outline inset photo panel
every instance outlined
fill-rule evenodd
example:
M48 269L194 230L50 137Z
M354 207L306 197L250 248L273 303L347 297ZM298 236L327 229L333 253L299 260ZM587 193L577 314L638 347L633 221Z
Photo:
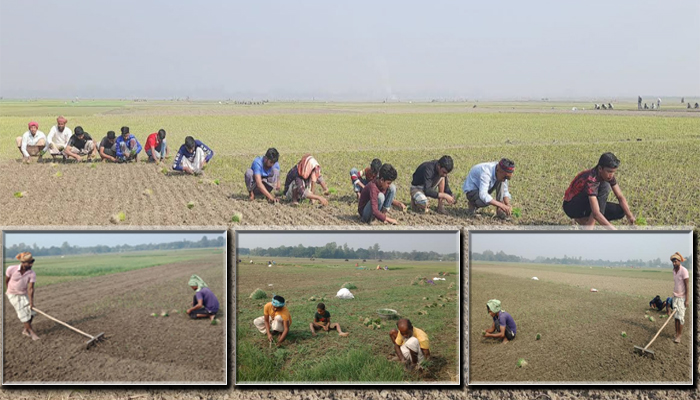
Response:
M227 385L227 231L220 229L197 231L47 231L3 231L3 268L5 275L5 295L3 299L3 385L35 385L39 384L104 385L130 384L145 385Z
M695 319L693 302L694 272L692 230L646 231L562 231L469 231L469 385L579 384L612 385L669 385L676 387L693 384L693 332Z
M237 262L236 281L236 385L243 385L363 385L429 385L457 386L461 385L460 342L461 311L460 231L375 231L340 230L336 231L236 231Z

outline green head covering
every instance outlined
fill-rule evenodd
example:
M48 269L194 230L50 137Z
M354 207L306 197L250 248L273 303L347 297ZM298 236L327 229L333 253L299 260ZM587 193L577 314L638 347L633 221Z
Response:
M197 286L197 290L195 291L199 292L203 287L207 287L208 285L197 275L193 274L188 282L189 286Z
M501 302L496 299L492 299L487 302L487 305L490 311L494 313L497 313L501 311Z

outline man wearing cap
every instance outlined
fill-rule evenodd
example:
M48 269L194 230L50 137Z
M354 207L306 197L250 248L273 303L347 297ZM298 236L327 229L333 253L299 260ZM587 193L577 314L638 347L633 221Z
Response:
M213 156L214 154L213 150L200 141L195 139L191 136L187 136L185 139L185 143L179 149L175 157L172 169L176 171L181 171L191 175L198 175L202 174L204 169Z
M66 147L64 150L64 155L68 158L73 158L78 161L83 161L81 156L86 155L89 162L94 157L96 148L94 142L88 132L85 132L81 126L77 126Z
M515 163L506 157L497 162L487 162L478 164L472 167L463 185L462 189L466 197L469 204L468 209L469 213L473 215L477 208L483 208L492 205L496 207L496 213L499 218L506 219L512 214L511 197L508 188L508 182L514 173Z
M160 129L157 133L153 133L148 136L145 145L144 149L148 157L148 162L153 162L160 163L168 155L169 151L166 141L166 132L164 129Z
M595 168L583 171L576 176L564 194L563 209L567 216L573 219L580 225L587 229L593 229L596 221L609 229L615 229L610 221L622 219L626 215L630 225L634 225L636 220L630 210L626 200L615 178L615 174L620 164L620 160L612 153L608 152L601 155ZM611 191L615 194L620 204L606 201Z
M428 205L428 198L433 198L438 200L437 213L444 213L444 202L450 204L454 204L454 198L450 189L447 178L448 174L452 171L454 165L451 156L445 155L438 160L427 161L421 164L416 170L413 175L410 189L411 199L411 207L414 212L426 212Z
M23 157L23 162L28 163L30 162L30 156L41 155L40 153L46 145L46 135L42 132L38 130L39 124L33 121L28 123L28 130L21 136L16 138L16 144Z
M253 323L260 333L266 334L269 341L272 342L273 338L273 333L280 333L280 334L277 344L281 344L287 336L292 322L291 316L285 302L285 299L281 296L277 295L273 295L272 301L264 305L264 315L255 319Z
M390 331L389 335L395 351L396 356L393 360L402 362L411 367L419 366L425 360L430 359L430 345L428 336L424 331L413 326L409 319L399 319L396 324L397 328Z
M487 310L493 321L491 327L485 331L484 336L498 339L502 339L502 343L507 343L515 338L516 334L516 325L511 315L501 309L501 300L493 299L487 302Z
M685 260L679 252L677 252L670 257L673 264L674 290L673 291L673 309L675 312L675 326L676 334L674 340L675 343L680 343L683 329L685 313L689 303L689 274L687 269L680 264L685 261Z
M5 282L7 289L6 294L9 301L14 308L20 321L24 324L23 335L30 337L34 340L40 339L33 330L31 323L36 312L33 311L34 301L34 285L36 281L36 273L31 269L35 260L30 252L25 252L17 255L16 257L22 264L9 266L6 271L6 277Z
M138 161L138 154L142 149L142 147L134 135L130 134L130 130L128 126L123 126L121 129L121 135L116 140L116 157L120 163L121 162Z
M98 152L103 161L118 162L116 155L117 148L116 145L116 133L113 131L108 131L107 134L101 141L98 148Z
M52 127L49 132L46 145L42 152L46 154L47 150L51 155L60 155L68 144L69 141L72 135L72 130L66 127L67 119L62 116L57 117L57 124Z

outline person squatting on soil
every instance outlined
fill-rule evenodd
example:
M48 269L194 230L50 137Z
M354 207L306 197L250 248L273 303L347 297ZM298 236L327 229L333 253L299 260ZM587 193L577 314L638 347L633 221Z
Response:
M22 156L22 161L28 164L31 160L31 156L41 156L41 152L46 145L46 136L43 132L38 130L39 124L33 121L28 123L28 130L23 135L16 138L16 144Z
M340 337L346 337L350 334L347 332L342 332L342 331L338 323L330 323L331 314L326 310L324 302L317 305L317 310L314 316L314 320L309 326L313 336L316 336L316 330L323 330L327 332L333 329L337 330Z
M382 222L393 224L397 224L396 220L387 216L392 206L396 206L402 210L406 209L404 204L395 200L396 187L393 183L397 177L397 170L390 164L383 164L379 170L377 176L363 187L358 204L358 212L362 222L370 223L375 218Z
M212 291L209 289L207 284L197 275L192 274L188 284L191 288L196 291L192 303L192 307L187 310L187 314L193 319L202 318L208 318L212 321L214 320L219 310L219 301Z
M381 160L374 158L371 163L370 166L365 168L360 171L356 168L351 168L350 172L351 180L353 187L354 192L359 200L362 191L367 184L372 181L376 178L382 165Z
M650 308L659 311L666 311L667 315L670 315L670 310L673 309L673 301L672 297L668 297L663 302L658 294L653 300L649 302Z
M405 363L407 367L412 368L419 366L424 361L430 359L430 348L429 339L426 333L422 330L414 327L409 319L401 319L396 322L397 328L390 331L389 334L396 355L391 361L399 361Z
M287 199L294 205L307 198L313 203L318 200L324 206L328 206L328 201L322 196L313 194L317 183L323 188L323 195L327 196L329 192L324 179L321 174L321 168L317 160L311 154L305 154L298 163L298 164L290 169L286 177L284 192Z
M56 118L57 124L50 129L47 140L46 145L40 154L43 155L47 152L54 156L61 155L63 151L66 147L73 133L72 130L66 127L67 119L62 116Z
M277 343L277 345L281 344L286 338L289 332L292 321L292 319L288 309L285 305L285 299L281 296L277 295L273 295L272 301L264 305L264 315L255 319L253 322L259 332L267 335L268 341L272 342L273 338L273 333L280 333Z
M116 133L113 131L108 131L107 134L101 141L98 148L98 152L100 156L103 161L118 162L118 160L116 157L117 152L116 139Z
M164 160L169 153L169 149L167 145L166 136L166 131L163 129L159 129L159 131L149 135L146 140L144 149L148 157L148 162L154 162L159 163Z
M487 302L487 310L493 321L491 327L485 331L484 336L498 339L502 339L502 343L507 343L515 338L516 334L516 325L512 316L501 309L501 302L495 298Z
M123 126L121 129L121 135L116 140L116 157L120 163L121 162L138 161L138 155L142 149L141 145L133 134L130 134L130 130L128 126Z
M273 191L279 192L281 184L280 176L279 153L275 148L269 148L263 157L259 156L254 159L250 168L244 173L244 179L249 195L249 200L253 201L256 195L263 195L271 204L279 201L275 196Z
M687 269L680 264L685 261L685 260L681 254L677 252L670 257L673 264L674 285L672 305L675 312L675 322L676 334L674 340L675 343L680 343L682 334L686 309L689 304L689 274Z
M191 175L198 175L202 174L205 167L214 155L213 150L200 141L195 139L191 136L187 136L185 139L185 143L180 147L175 157L172 169L176 171L181 171Z
M6 294L10 303L14 308L20 321L25 325L22 334L32 338L34 340L38 340L39 336L33 330L31 323L36 313L33 309L34 303L34 285L36 281L36 275L32 268L35 261L30 252L24 252L17 255L16 257L22 264L9 266L6 271L5 283L7 287Z
M488 162L478 164L472 167L462 187L468 202L468 210L469 214L474 214L477 208L483 208L492 205L496 207L496 213L499 218L506 219L512 214L511 197L508 188L508 182L512 177L514 172L515 164L511 159L504 158L497 162ZM495 198L490 194L494 194Z
M452 170L454 166L452 158L448 155L444 155L438 160L427 161L421 164L416 170L413 175L410 191L411 199L411 207L414 212L425 212L428 207L428 197L433 198L438 200L437 212L443 214L444 212L444 207L443 203L454 204L454 199L447 180L448 175Z
M575 220L578 224L583 226L587 229L593 229L596 221L609 229L616 229L609 221L619 220L626 216L630 224L634 225L636 219L630 210L626 200L615 178L615 174L620 164L620 160L612 153L608 152L601 155L597 165L592 169L583 171L576 176L565 192L563 203L563 209L567 216ZM618 199L619 204L606 201L611 190Z
M86 133L81 126L77 126L74 131L74 133L69 140L67 145L63 152L64 156L67 158L72 158L80 162L82 161L82 156L87 156L87 160L90 161L95 155L96 150L94 141L87 131Z

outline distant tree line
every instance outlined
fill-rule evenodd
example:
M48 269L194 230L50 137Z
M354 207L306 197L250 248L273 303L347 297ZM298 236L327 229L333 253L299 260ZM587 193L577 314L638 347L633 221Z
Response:
M671 260L658 258L646 261L640 260L634 260L618 261L582 259L582 257L568 257L566 255L562 258L538 256L536 259L529 259L524 257L506 254L503 250L496 253L490 250L487 250L482 253L472 252L472 259L478 261L516 262L544 264L573 265L598 266L621 267L638 267L655 268L659 267L668 268L672 268ZM692 268L692 254L681 264L688 269Z
M30 246L22 243L5 248L5 258L11 258L21 252L30 251L35 256L47 256L70 255L112 253L138 251L153 250L173 250L216 247L223 247L225 243L223 236L213 239L209 239L204 235L199 241L190 241L186 240L167 243L131 245L119 245L113 246L99 245L88 247L81 247L77 245L71 246L68 242L64 242L60 247L55 246L47 247L38 247L36 243Z
M366 249L360 248L356 249L348 247L347 243L342 246L338 246L336 242L331 242L324 246L316 247L311 246L307 247L302 245L292 246L271 247L266 249L259 247L251 249L247 248L238 248L238 256L245 256L283 257L304 258L348 259L380 259L384 260L399 259L418 261L429 261L433 260L456 261L456 253L446 254L440 254L433 251L428 252L416 251L407 252L391 251L382 251L378 242Z

